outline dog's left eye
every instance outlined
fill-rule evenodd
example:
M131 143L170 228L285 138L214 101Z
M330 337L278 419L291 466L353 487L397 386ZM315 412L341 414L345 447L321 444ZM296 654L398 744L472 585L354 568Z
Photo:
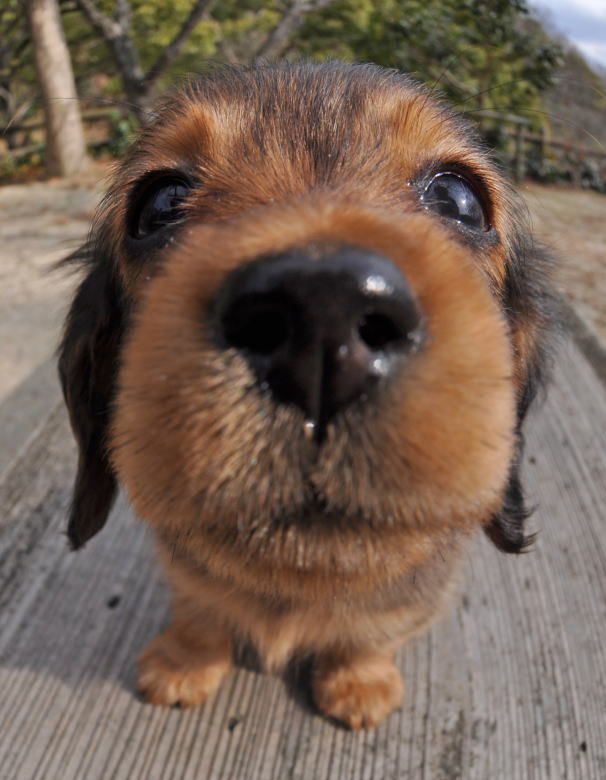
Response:
M158 179L143 190L137 200L136 205L131 214L129 231L134 238L141 239L180 219L183 215L182 205L190 190L189 184L183 180L174 177Z
M450 172L443 172L435 175L428 184L421 196L421 201L424 207L435 212L445 218L454 220L466 226L476 230L485 230L489 227L488 222L483 206L472 185L464 178L458 174Z

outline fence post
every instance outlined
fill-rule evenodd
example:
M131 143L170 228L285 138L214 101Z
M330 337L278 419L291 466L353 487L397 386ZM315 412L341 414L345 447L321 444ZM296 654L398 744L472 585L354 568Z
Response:
M572 177L573 185L577 188L582 188L582 165L584 160L584 156L579 151L575 150L573 157L573 162Z
M521 182L524 177L526 168L524 154L524 128L521 123L517 125L515 140L514 165L514 178L517 183Z
M539 161L538 163L540 175L543 179L547 174L547 160L546 162L548 140L547 135L547 127L543 124L541 127L539 147Z

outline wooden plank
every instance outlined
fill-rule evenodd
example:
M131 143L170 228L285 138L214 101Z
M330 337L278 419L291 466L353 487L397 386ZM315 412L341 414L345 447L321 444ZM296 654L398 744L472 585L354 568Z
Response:
M405 706L374 732L353 735L324 721L281 680L241 668L203 708L193 711L153 709L134 695L134 657L167 620L167 594L152 558L150 540L121 501L106 530L80 554L68 553L61 531L68 500L74 454L63 411L58 408L10 475L0 485L0 504L6 508L0 535L1 610L0 617L0 778L13 780L107 778L142 780L245 778L249 780L314 779L553 780L557 778L601 780L606 776L606 549L603 506L606 500L606 396L602 385L581 353L573 347L562 352L552 393L528 435L527 479L540 508L534 521L540 536L532 553L516 558L500 555L481 537L467 556L465 588L460 605L427 635L409 644L398 658L407 686Z

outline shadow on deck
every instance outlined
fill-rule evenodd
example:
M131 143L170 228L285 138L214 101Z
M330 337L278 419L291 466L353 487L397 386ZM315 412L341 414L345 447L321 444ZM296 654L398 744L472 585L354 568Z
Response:
M167 597L143 527L136 523L123 502L118 505L106 530L80 554L69 553L62 531L74 468L74 448L62 408L57 406L0 486L0 669L0 778L36 780L149 779L325 780L426 778L430 780L555 780L559 778L606 778L606 453L606 393L590 365L574 346L562 351L550 399L529 426L526 471L529 494L540 506L533 522L540 535L531 553L517 558L500 555L480 537L467 559L465 592L461 602L431 633L410 643L398 656L407 688L404 707L373 733L351 734L324 721L298 701L281 680L241 668L204 707L197 711L161 710L142 703L134 694L134 658L167 619Z

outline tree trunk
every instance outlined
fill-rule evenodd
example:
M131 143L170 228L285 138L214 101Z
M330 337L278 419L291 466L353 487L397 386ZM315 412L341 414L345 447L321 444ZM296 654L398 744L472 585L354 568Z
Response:
M46 128L46 164L49 175L68 176L81 170L87 162L87 156L78 100L69 52L63 32L57 0L27 0L26 5L31 32L37 76L42 95Z
M138 54L131 38L126 34L121 34L110 41L122 80L129 108L137 118L140 124L145 124L147 113L146 109L148 100L145 76L140 64Z

